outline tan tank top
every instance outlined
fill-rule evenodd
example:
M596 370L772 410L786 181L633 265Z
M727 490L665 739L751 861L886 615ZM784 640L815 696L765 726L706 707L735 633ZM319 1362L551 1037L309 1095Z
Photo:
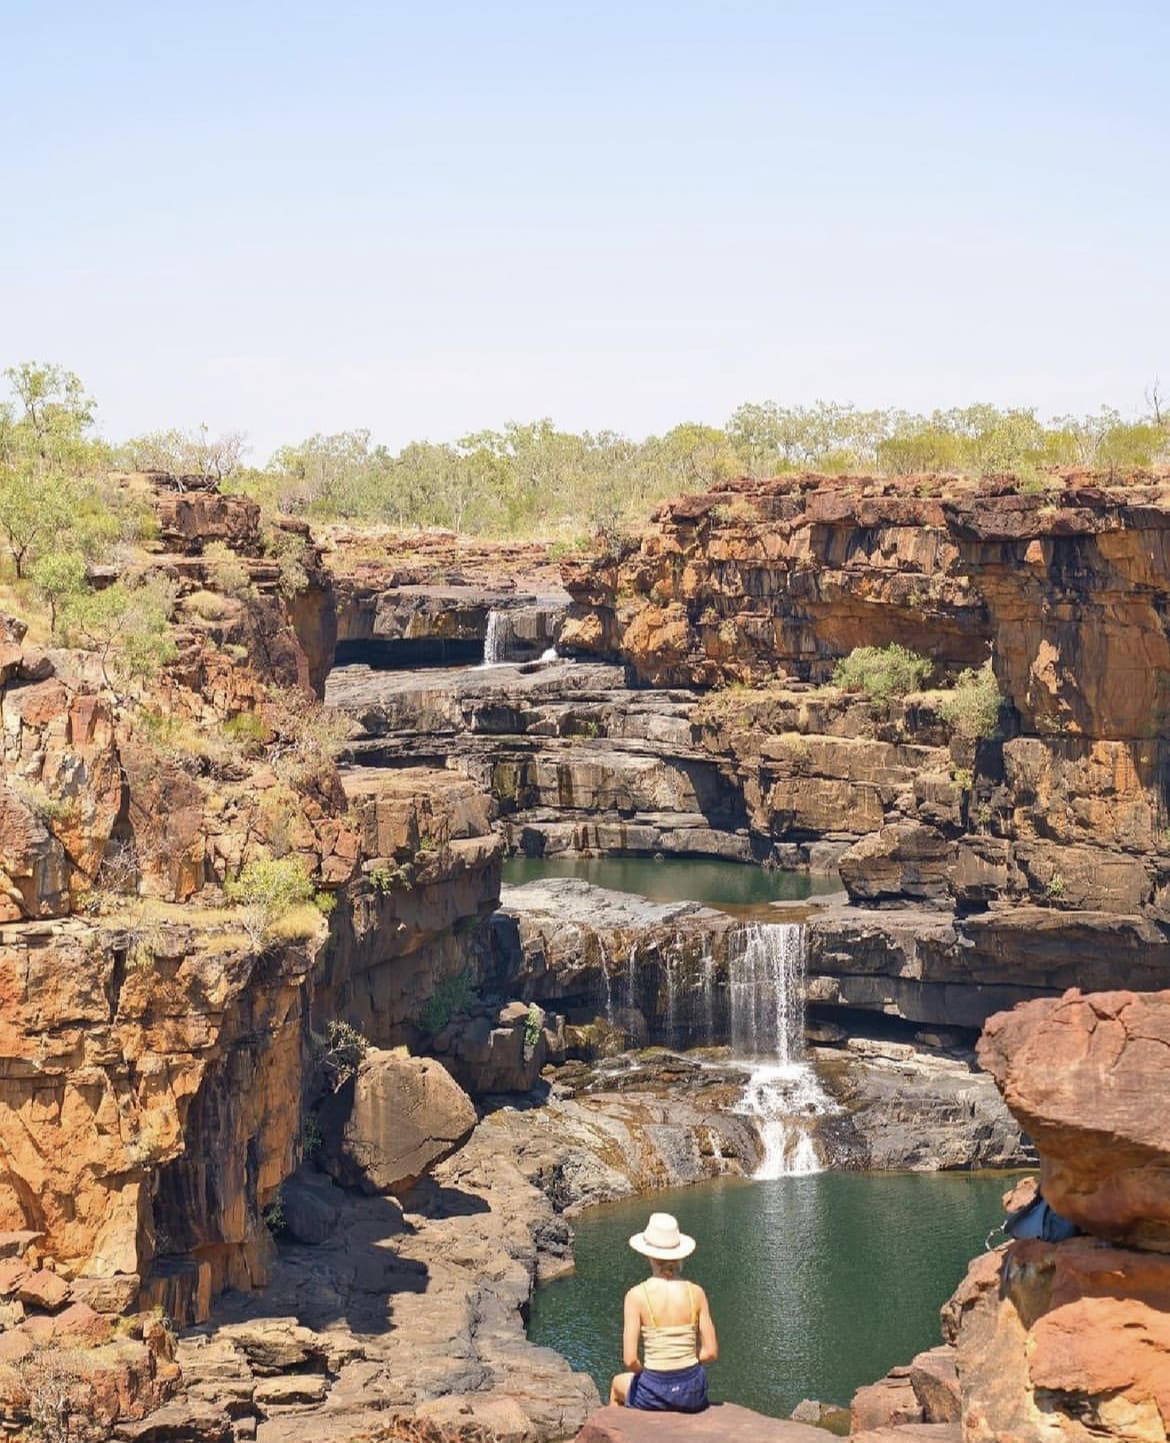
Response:
M699 1306L693 1285L688 1282L687 1286L690 1300L692 1317L690 1323L662 1326L657 1325L646 1284L642 1284L645 1306L651 1322L642 1324L643 1366L654 1371L675 1371L694 1366L698 1361L698 1328Z

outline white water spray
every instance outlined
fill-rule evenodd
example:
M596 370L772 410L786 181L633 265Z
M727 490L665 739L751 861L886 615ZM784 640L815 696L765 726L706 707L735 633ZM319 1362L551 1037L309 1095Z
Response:
M757 1119L765 1153L754 1175L758 1180L818 1172L822 1167L808 1120L835 1111L835 1105L822 1089L812 1067L803 1058L805 975L805 928L797 924L749 924L742 933L742 951L732 955L730 976L732 1045L737 1053L756 1060L738 1110Z

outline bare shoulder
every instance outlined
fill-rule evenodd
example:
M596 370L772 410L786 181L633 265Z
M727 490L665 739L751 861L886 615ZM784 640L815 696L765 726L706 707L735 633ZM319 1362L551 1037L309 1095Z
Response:
M691 1285L692 1286L697 1297L703 1303L707 1302L707 1295L704 1288L696 1282Z

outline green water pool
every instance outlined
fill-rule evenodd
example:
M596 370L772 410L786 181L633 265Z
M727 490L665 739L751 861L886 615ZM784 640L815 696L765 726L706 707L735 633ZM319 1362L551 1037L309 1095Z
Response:
M650 858L514 857L504 861L502 881L514 885L560 877L577 877L603 888L634 894L655 902L692 901L713 906L748 906L778 901L794 901L839 890L840 884L835 878L810 878L807 874L766 869L751 864L713 859L675 858L656 860Z
M829 1172L765 1182L728 1179L598 1208L574 1221L577 1273L536 1290L528 1336L561 1352L576 1368L591 1372L604 1396L620 1361L622 1300L625 1290L646 1275L645 1263L628 1248L628 1237L644 1226L650 1210L670 1210L700 1245L684 1271L707 1289L720 1340L720 1359L710 1370L712 1397L782 1418L804 1397L847 1404L855 1389L940 1342L938 1311L1002 1216L1001 1195L1012 1179L1004 1174L879 1174Z

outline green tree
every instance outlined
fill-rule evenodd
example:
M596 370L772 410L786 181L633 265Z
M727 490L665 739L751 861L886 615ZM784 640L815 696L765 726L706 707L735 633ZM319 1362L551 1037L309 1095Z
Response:
M146 680L178 655L169 623L175 600L175 587L168 579L157 573L143 577L120 579L102 590L84 592L69 599L62 615L66 631L78 646L97 655L105 684L115 689L115 683Z
M77 503L77 490L68 479L60 475L49 477L32 466L0 472L0 532L14 564L17 577L22 578L39 549L71 528Z
M71 604L75 604L85 591L87 583L87 568L84 556L79 551L49 551L35 560L30 576L38 593L49 607L51 628L56 631L59 612Z

